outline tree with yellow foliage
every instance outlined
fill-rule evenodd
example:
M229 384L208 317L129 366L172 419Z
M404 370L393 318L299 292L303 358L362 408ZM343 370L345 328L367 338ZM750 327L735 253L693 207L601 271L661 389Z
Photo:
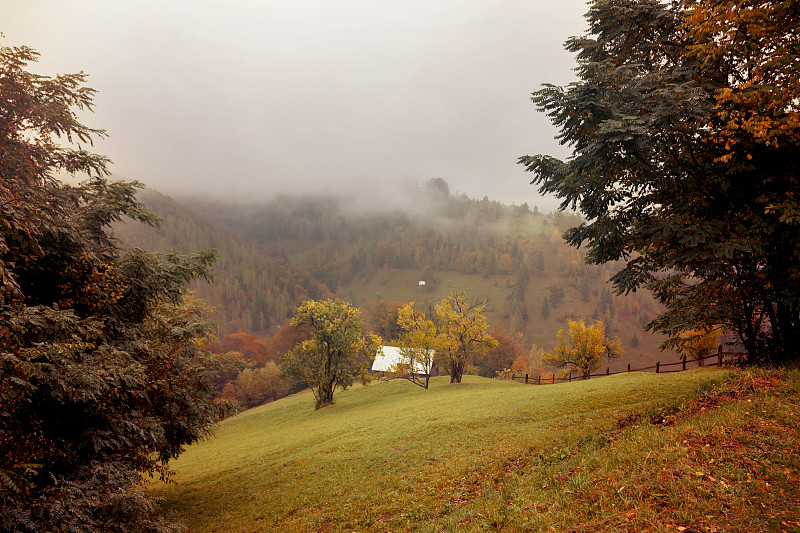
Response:
M583 320L569 321L569 330L567 339L565 339L563 330L558 331L559 346L554 350L545 354L543 359L545 363L555 367L577 372L586 380L592 373L599 368L604 355L609 359L621 357L622 353L621 344L619 338L609 339L605 333L605 325L602 320L597 320L594 324L587 326Z
M721 335L719 329L710 329L702 330L690 329L680 333L680 339L681 343L678 349L684 359L689 359L697 361L699 366L704 366L704 359L717 351L719 344Z
M428 388L436 351L443 341L433 321L425 315L416 311L414 307L414 302L410 302L398 310L398 324L403 331L399 341L401 354L404 358L400 367L396 368L394 372L395 376L404 378L426 389Z
M373 334L364 332L360 311L347 302L338 300L317 301L309 300L303 303L291 323L293 327L307 327L311 337L301 343L285 356L281 367L284 374L300 378L311 388L316 400L316 409L333 404L334 391L338 387L345 389L353 383L354 377L359 376L364 384L368 379L367 372L375 354L382 344L380 338Z
M470 298L463 292L454 292L440 303L436 307L437 318L440 324L439 328L441 341L437 355L438 360L443 368L450 374L451 383L460 383L465 368L468 363L472 362L475 356L494 346L496 342L487 332L488 327L484 313L488 304L486 300Z

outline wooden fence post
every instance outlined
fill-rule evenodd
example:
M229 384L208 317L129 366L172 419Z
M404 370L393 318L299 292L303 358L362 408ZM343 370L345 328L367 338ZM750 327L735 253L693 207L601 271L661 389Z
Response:
M570 368L570 371L568 375L568 381L571 382L571 374L572 370Z
M722 367L722 361L723 355L722 350L722 346L721 343L718 347L718 366L721 367Z
M525 374L525 385L529 384L528 383L528 374Z
M610 375L610 367L607 367L606 375L608 375L606 376Z
M553 372L552 383L553 384L555 384L555 372Z
M660 362L657 362L656 367L656 373L658 374L660 371Z
M537 377L537 385L540 385L541 383L541 373L539 373Z
M630 372L631 371L631 367L629 362L627 365L627 372Z
M685 371L686 369L686 358L685 355L682 361L682 370Z

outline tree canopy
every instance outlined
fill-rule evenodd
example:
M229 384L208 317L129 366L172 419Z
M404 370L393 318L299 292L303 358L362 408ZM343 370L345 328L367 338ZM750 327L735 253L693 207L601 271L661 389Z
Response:
M488 327L484 313L488 304L485 300L469 297L463 292L455 292L436 305L436 313L439 324L439 338L437 354L437 361L450 375L452 383L460 383L467 364L473 363L476 356L481 354L498 343L487 332Z
M442 340L432 319L414 308L415 302L411 302L398 309L398 324L403 332L399 340L400 352L403 358L402 368L396 368L394 373L426 389L428 388L432 370L435 360L436 351L441 344Z
M317 409L333 404L334 391L338 387L345 389L352 384L355 376L360 376L364 383L367 379L367 372L374 357L381 344L380 338L373 334L364 333L360 311L348 303L338 300L315 301L310 300L303 303L291 323L293 327L308 328L309 337L297 346L283 358L282 369L285 374L303 379L314 393Z
M543 362L552 366L578 372L585 379L589 378L592 372L599 368L604 355L609 359L622 357L621 341L617 338L611 339L606 336L605 325L600 319L593 324L587 326L583 320L577 320L569 322L569 330L565 339L563 330L559 330L558 335L559 344L552 352L547 352L543 358Z
M611 279L620 293L649 287L668 310L648 325L677 339L681 331L721 327L735 334L753 361L783 361L797 358L800 342L800 183L798 179L800 118L797 58L800 54L800 10L795 2L772 0L746 1L720 0L673 2L650 0L594 0L588 10L589 34L568 40L565 48L577 54L579 81L564 87L546 85L531 98L560 130L559 139L575 151L565 162L545 155L520 157L542 192L553 193L563 200L561 208L578 208L587 221L565 232L568 243L588 246L587 260L597 263L623 259L626 266Z
M123 248L109 231L109 224L126 217L154 224L155 220L134 199L138 184L106 181L108 159L80 148L105 133L79 123L77 112L91 109L94 91L86 86L83 73L51 77L32 74L25 69L39 54L26 47L0 49L0 374L0 531L144 532L175 530L176 525L160 517L152 500L138 488L145 476L170 477L167 461L177 456L185 446L206 435L212 423L226 412L225 402L215 402L211 380L217 364L202 348L210 328L202 304L187 297L186 287L193 278L209 278L213 253L155 255L144 250ZM55 178L59 172L88 175L89 180L78 186L68 186Z

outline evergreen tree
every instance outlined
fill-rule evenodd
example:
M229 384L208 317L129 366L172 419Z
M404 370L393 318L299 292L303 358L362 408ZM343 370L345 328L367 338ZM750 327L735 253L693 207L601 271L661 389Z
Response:
M545 296L540 310L540 314L543 319L547 319L550 315L551 312L549 300L547 296Z
M543 254L540 250L536 255L536 258L534 263L534 267L537 274L541 276L544 272L545 266Z
M634 333L631 339L631 344L634 348L635 347L639 346L640 342L640 340L637 334L635 333Z

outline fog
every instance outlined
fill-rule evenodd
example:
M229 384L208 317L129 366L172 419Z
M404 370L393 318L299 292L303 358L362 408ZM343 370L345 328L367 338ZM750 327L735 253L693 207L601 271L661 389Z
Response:
M227 196L238 200L285 192L343 192L365 189L390 198L393 184L421 183L433 178L445 179L453 192L552 209L555 200L540 197L516 159L523 154L548 153L564 158L569 152L554 139L557 131L528 99L544 83L566 84L573 79L574 57L562 49L567 37L584 33L586 4L580 0L407 0L399 3L380 0L130 0L0 0L3 14L2 45L29 45L43 54L34 70L44 74L86 71L90 86L98 90L95 113L82 117L88 125L108 130L109 138L95 144L95 150L111 157L115 176L139 180L167 194Z

